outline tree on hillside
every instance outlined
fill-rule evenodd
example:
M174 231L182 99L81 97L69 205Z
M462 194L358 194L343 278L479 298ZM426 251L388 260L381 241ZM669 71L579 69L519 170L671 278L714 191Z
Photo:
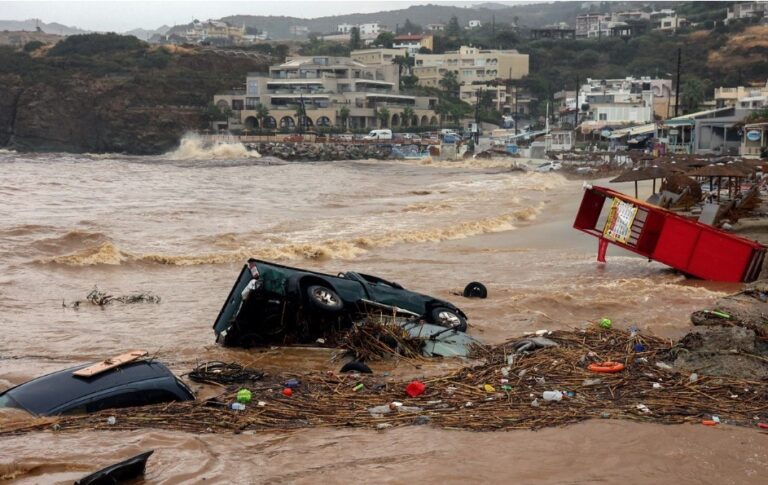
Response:
M411 34L420 34L424 31L420 25L412 23L409 19L406 19L405 23L402 28L398 29L398 33Z
M690 78L685 81L681 87L682 94L681 99L688 112L693 112L697 110L702 101L704 101L706 94L704 82L697 78Z
M360 31L358 27L352 27L350 34L350 49L355 50L362 48L362 42L360 34Z
M439 84L443 91L449 96L458 98L459 94L459 83L456 75L453 71L447 70L439 82Z
M391 32L381 32L374 41L374 44L387 48L392 48L393 42L394 44L394 39L395 35Z
M447 25L445 29L445 35L448 37L461 37L462 31L456 16L452 16Z
M281 63L285 61L290 49L288 45L284 44L278 44L273 48L273 53L277 61Z

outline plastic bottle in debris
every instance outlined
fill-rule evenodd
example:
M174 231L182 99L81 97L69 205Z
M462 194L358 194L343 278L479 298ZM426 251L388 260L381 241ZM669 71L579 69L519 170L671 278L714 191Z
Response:
M542 395L543 399L546 401L561 401L563 397L563 393L560 391L556 390L554 391L544 391Z
M230 405L230 407L231 409L237 411L243 411L247 408L246 407L244 404L237 402L235 402Z

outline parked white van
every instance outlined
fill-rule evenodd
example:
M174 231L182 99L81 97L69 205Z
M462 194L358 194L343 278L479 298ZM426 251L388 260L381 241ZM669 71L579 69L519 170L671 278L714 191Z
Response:
M372 130L369 134L364 137L364 140L392 140L393 137L391 129L379 129L377 130Z

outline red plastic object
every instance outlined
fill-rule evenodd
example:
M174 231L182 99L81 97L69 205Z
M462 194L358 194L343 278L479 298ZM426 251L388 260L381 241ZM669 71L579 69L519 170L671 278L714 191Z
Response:
M407 385L405 390L407 394L411 397L416 397L420 395L424 392L426 387L425 384L419 381L413 381Z
M610 361L599 363L593 363L588 366L588 370L599 373L616 373L621 371L625 369L624 364L616 362Z
M751 282L758 278L767 249L764 245L728 233L714 227L691 220L673 212L604 187L590 186L585 190L573 227L586 233L599 238L598 261L604 262L607 242L673 267L687 274L706 280L730 282ZM609 226L609 228L619 227L619 231L609 232L600 222L606 200L609 206L615 202L621 202L624 208L632 208L635 212L629 226ZM615 222L617 217L609 218L609 222Z
M718 423L716 421L712 420L703 420L702 423L703 425L708 426L716 426Z
M291 397L293 393L292 389L290 388L284 388L282 392L282 394L286 396L287 397Z
M762 429L768 429L768 424L762 423L758 423L757 426Z

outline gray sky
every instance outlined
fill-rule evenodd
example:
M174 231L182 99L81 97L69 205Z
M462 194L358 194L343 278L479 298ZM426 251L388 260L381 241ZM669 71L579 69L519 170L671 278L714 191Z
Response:
M176 0L148 1L103 0L99 1L6 1L0 0L0 20L22 20L37 18L46 23L54 22L89 30L122 32L136 28L154 29L163 25L186 24L196 18L202 20L238 14L288 16L310 18L353 13L366 13L404 8L418 4L450 4L465 6L480 1L424 1L402 0L370 1L335 1L319 0L309 1L287 0L278 1L262 0L238 1L180 1ZM497 2L502 3L520 3L516 2Z

